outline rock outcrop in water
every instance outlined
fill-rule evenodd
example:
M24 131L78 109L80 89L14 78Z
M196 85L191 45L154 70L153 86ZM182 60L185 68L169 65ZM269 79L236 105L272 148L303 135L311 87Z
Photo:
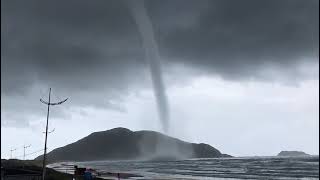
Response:
M152 131L131 131L125 128L116 128L110 130L93 133L86 137L66 146L55 149L49 153L47 155L48 160L52 162L61 161L82 161L105 160L129 160L133 159L154 160L165 160L193 158L208 158L231 157L228 155L223 154L213 147L207 144L198 144L185 142L175 138L170 137L160 133ZM41 160L43 156L39 156L35 160Z
M282 151L276 156L290 156L294 157L295 156L310 156L310 155L305 153L301 151Z

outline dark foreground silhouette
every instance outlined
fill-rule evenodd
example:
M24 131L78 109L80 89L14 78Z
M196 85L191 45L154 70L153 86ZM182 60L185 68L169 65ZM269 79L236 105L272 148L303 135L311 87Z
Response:
M42 163L41 161L33 160L22 160L12 159L8 160L4 159L1 159L1 179L20 180L38 180L42 179ZM84 180L84 178L83 174L77 174L73 172L69 172L70 168L66 168L69 169L68 173L60 172L55 170L51 168L47 168L46 171L46 180L71 180L75 177L75 180ZM140 176L133 174L127 173L109 172L105 172L103 173L99 173L105 177L109 177L111 178L107 178L93 177L93 180L105 180L117 178L120 179L126 179L130 177L140 177ZM80 168L83 169L87 169L85 168ZM90 170L94 171L93 169Z
M33 179L41 179L42 177L42 165L40 161L35 161L29 160L25 161L13 159L9 160L1 159L1 177L5 179ZM49 168L47 168L46 175L46 180L58 180L56 179L63 180L68 180L72 179L72 175L59 172Z

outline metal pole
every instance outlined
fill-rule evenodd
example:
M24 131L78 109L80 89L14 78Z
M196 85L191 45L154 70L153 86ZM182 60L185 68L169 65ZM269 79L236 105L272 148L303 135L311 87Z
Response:
M12 159L12 152L16 150L17 149L11 149L10 152L11 152L10 155L10 159Z
M25 160L25 149L31 146L31 144L27 146L24 145L23 149L24 147L24 150L23 160Z
M51 89L50 87L49 94L49 99L48 106L47 117L46 128L45 143L44 151L43 162L43 167L42 180L45 180L45 175L46 169L45 164L46 158L47 142L48 127L48 123L49 113L50 101Z
M49 111L51 105L59 105L67 101L69 99L67 98L62 101L55 103L51 103L50 100L51 93L51 89L50 87L49 94L49 101L47 102L41 99L40 98L40 102L41 102L47 105L48 106L47 115L46 127L45 138L45 143L43 159L43 165L42 180L45 180L46 164L46 157L47 147L47 143L48 127ZM54 132L52 131L48 133Z

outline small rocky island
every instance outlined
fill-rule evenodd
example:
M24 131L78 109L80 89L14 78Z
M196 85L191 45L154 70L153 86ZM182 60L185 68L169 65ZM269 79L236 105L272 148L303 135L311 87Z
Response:
M72 161L84 161L107 160L162 160L172 160L194 158L216 158L233 157L222 153L215 148L207 144L201 143L200 144L187 142L153 131L134 131L124 128L115 128L113 129L99 132L95 132L75 142L53 150L47 154L47 160L51 162ZM43 156L39 156L35 160L42 160Z
M297 156L310 156L310 155L304 152L300 151L282 151L276 156L287 156L288 158L288 156L292 157Z

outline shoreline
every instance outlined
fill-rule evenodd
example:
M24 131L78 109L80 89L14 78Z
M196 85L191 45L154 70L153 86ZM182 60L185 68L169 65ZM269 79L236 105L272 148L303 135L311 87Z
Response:
M22 177L31 176L38 177L42 176L42 166L41 161L33 160L24 160L12 159L8 160L6 159L1 159L1 177L5 176L7 177L14 176L18 176ZM64 166L58 163L49 164L46 168L46 180L72 180L74 176L74 170L73 165L67 165L69 166ZM120 178L121 179L129 179L133 177L143 177L138 175L129 173L113 172L108 172L106 171L100 172L95 169L90 167L85 167L90 169L94 172L93 174L98 176L95 176L95 180L112 180ZM77 166L80 168L86 168L81 166ZM54 164L58 165L52 167Z
M75 165L79 167L77 168L88 168L92 171L94 176L97 178L108 180L111 178L112 179L119 179L117 178L124 179L128 179L136 177L144 177L136 174L135 174L123 172L118 172L102 171L96 169L89 166L85 166L70 162L60 162L62 163L56 162L58 163L53 163L48 165L49 167L50 168L56 171L63 173L70 174L72 175L74 170L72 169ZM69 171L73 170L72 171L72 172ZM72 168L70 168L71 166Z

